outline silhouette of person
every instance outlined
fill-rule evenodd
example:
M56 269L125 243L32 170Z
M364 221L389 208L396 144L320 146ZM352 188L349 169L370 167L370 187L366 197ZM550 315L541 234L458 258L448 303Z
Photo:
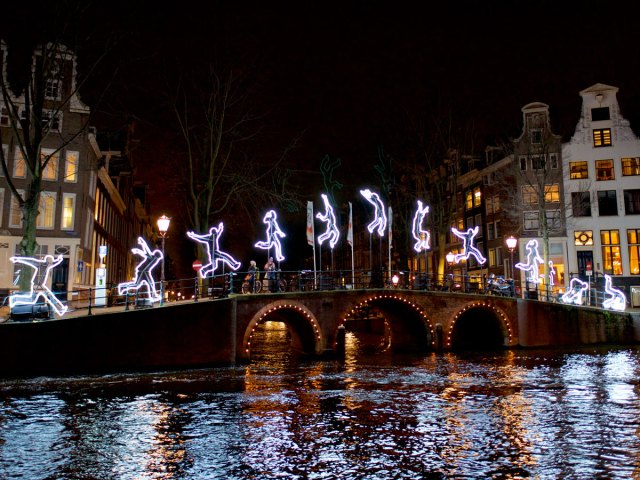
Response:
M325 214L317 213L316 217L327 224L327 228L325 232L317 237L320 245L326 240L329 239L330 248L334 248L339 238L339 231L336 223L336 218L332 207L329 202L326 194L321 194L325 207Z
M413 219L412 231L412 235L416 242L414 245L414 250L419 253L424 250L428 250L430 247L430 233L422 228L422 223L424 218L429 211L429 207L425 205L425 207L419 199L417 202L418 207Z
M450 229L455 235L463 240L463 253L455 255L455 262L458 263L462 259L467 259L471 256L475 257L478 263L483 264L487 261L486 260L478 249L474 245L474 237L478 234L479 226L475 226L474 228L470 228L465 232L460 232L454 226Z
M383 236L386 228L387 220L383 204L378 194L368 189L360 190L360 192L374 207L374 220L366 226L371 234L377 227L378 234L381 238Z
M188 231L187 234L191 239L206 246L209 262L200 269L199 273L202 278L205 278L211 274L217 269L220 262L227 264L234 271L240 267L241 263L233 258L229 253L219 250L219 239L224 229L224 225L221 221L217 227L211 227L208 234L204 235L198 234L192 231Z
M59 255L55 258L51 255L45 255L43 259L38 259L31 257L11 257L10 261L15 264L20 264L28 266L33 270L30 283L30 291L27 293L17 293L10 296L9 301L10 308L19 305L32 305L37 303L40 298L47 304L49 304L56 313L60 316L67 312L68 307L61 302L46 285L51 271L63 261L63 256ZM43 266L46 266L45 273L38 282L37 275Z
M266 232L267 240L257 242L254 246L261 249L270 250L273 246L275 249L275 257L278 262L282 261L285 258L282 253L282 248L280 240L280 237L286 237L285 233L281 230L277 222L277 213L273 210L269 210L263 218L263 223L267 224L267 228Z
M156 283L151 273L156 266L163 260L163 253L158 249L151 251L145 240L139 236L138 243L142 248L133 248L131 251L142 258L136 267L133 280L129 282L125 282L118 285L118 291L120 295L134 291L140 293L141 289L146 285L147 294L149 299L153 302L160 301L161 295L156 289Z
M257 270L257 265L255 261L251 259L248 271L248 281L250 286L251 292L255 292L255 285Z
M518 262L515 267L528 272L529 272L529 280L533 283L540 283L539 274L539 269L538 264L544 263L544 261L540 256L538 250L538 243L536 239L532 239L527 242L526 246L527 254L526 263Z

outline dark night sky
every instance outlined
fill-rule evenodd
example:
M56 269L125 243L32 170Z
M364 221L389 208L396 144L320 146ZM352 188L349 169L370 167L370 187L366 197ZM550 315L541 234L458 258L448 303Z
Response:
M316 170L322 156L341 157L345 171L371 175L379 144L392 152L407 139L406 122L411 115L436 116L447 110L458 120L473 119L481 138L512 136L520 133L521 107L536 100L550 105L554 131L569 139L581 113L579 91L598 82L618 86L621 111L637 131L640 124L640 98L636 89L639 69L637 16L612 3L574 3L528 2L526 7L498 7L498 2L454 2L451 6L434 8L432 2L370 0L352 1L257 2L249 0L160 2L115 0L95 2L79 24L93 36L83 47L85 55L101 51L105 42L118 38L118 43L103 65L97 83L88 86L83 98L93 100L117 65L118 73L99 108L103 121L116 121L111 113L128 111L150 122L163 116L151 100L161 79L157 68L172 68L193 58L208 58L234 65L250 75L257 91L256 109L267 114L272 155L284 148L295 135L305 132L299 148L292 157L294 167ZM28 31L44 31L51 26L51 13L41 14L38 4L56 8L67 2L41 1L12 2L14 11L2 16L2 31L14 42ZM152 162L159 155L151 139L142 151ZM38 28L25 27L25 17L41 23ZM164 208L161 194L153 207ZM152 191L158 194L162 191L152 184ZM316 190L323 189L320 176Z

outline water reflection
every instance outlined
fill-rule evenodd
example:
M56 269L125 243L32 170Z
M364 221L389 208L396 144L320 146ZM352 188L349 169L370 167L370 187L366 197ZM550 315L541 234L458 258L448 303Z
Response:
M347 337L347 353L342 361L307 361L289 348L289 337L284 323L272 322L264 328L249 365L175 372L0 382L0 478L132 479L269 478L307 479L522 478L640 478L639 394L640 352L638 348L509 351L415 356L359 348L359 336Z

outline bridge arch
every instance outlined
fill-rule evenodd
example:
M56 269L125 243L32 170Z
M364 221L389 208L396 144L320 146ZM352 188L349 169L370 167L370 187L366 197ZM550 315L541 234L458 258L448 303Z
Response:
M246 327L243 338L244 357L250 358L253 336L258 325L263 322L270 320L276 321L280 321L286 324L293 338L294 345L307 354L319 354L322 350L322 335L318 321L312 312L300 302L289 300L278 300L263 307L255 313Z
M487 301L476 301L466 305L456 313L449 326L445 340L445 349L461 349L476 348L480 349L505 347L513 345L513 329L508 317L502 309Z
M339 349L339 332L346 327L347 322L353 319L362 310L373 307L380 310L388 322L390 329L390 347L394 350L427 350L435 348L435 335L433 323L421 306L417 304L409 298L400 294L382 293L372 293L372 294L351 305L340 318L337 329L332 340L335 349Z

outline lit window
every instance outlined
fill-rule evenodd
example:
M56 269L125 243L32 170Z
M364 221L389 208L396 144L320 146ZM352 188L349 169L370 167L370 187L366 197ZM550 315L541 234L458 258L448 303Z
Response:
M635 176L640 175L640 157L634 157L630 158L621 158L622 172L622 176Z
M482 196L481 192L480 187L475 187L473 193L473 202L474 207L478 207L481 206Z
M46 164L42 173L42 178L45 180L57 180L58 174L58 166L59 152L54 153L54 150L48 149L41 149L40 160L42 164Z
M15 195L11 195L11 202L10 213L9 226L15 228L22 227L22 212L19 204L17 199ZM18 190L18 194L23 197L24 192L23 190Z
M39 211L36 223L36 228L47 229L54 229L55 205L55 192L47 192L43 191L40 196Z
M614 173L613 160L597 160L596 163L596 179L599 181L614 180Z
M634 189L630 190L624 190L625 213L626 215L640 214L640 189Z
M65 170L65 174L64 181L73 183L77 182L78 167L79 153L76 151L66 151Z
M603 269L604 273L612 275L622 275L622 267L621 252L619 232L618 230L602 230L601 232L602 255L603 261Z
M629 262L630 272L632 275L636 275L640 274L640 229L628 229L627 232L627 238L629 247Z
M522 196L524 204L534 204L538 203L538 199L537 190L536 186L532 185L522 185Z
M24 178L26 175L26 167L24 158L19 148L16 148L15 152L14 159L13 178Z
M613 216L618 215L616 190L610 190L608 191L598 191L598 210L600 216Z
M586 231L574 231L574 246L589 246L593 245L593 233L590 229Z
M593 130L593 147L603 147L612 145L611 138L611 131L610 127L605 129L597 129Z
M470 190L465 193L465 206L467 210L469 210L473 208L473 192Z
M73 230L74 226L75 200L75 194L64 193L63 197L62 216L62 220L61 229L66 230Z
M549 185L545 185L545 202L550 203L556 203L560 201L559 186L558 184L553 184Z
M495 248L490 248L488 252L488 256L489 264L490 267L496 266L497 263L496 258L496 253Z
M586 161L578 161L576 162L570 162L569 165L570 175L570 179L588 179L588 165Z

